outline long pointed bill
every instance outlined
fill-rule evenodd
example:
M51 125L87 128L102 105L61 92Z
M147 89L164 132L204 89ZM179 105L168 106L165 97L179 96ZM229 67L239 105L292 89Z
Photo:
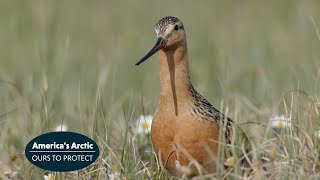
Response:
M156 44L154 46L142 59L138 61L135 65L139 65L140 64L146 60L154 54L163 47L165 42L163 38L161 37L160 36L157 40Z

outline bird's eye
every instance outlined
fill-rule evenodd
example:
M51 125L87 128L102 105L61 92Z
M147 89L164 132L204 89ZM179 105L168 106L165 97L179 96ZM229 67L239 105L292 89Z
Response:
M177 25L175 25L174 30L179 30L179 26Z

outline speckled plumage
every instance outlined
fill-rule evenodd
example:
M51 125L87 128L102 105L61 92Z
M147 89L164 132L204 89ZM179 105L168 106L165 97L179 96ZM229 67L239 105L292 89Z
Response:
M226 128L225 132L225 136L226 144L231 145L232 141L232 128L233 122L230 118L226 117L215 108L199 93L194 89L191 83L189 85L189 89L190 93L192 96L193 105L191 105L190 112L193 116L200 116L202 120L210 121L214 120L216 124L219 128L224 126L225 123ZM205 121L202 122L206 123Z
M165 32L165 31L167 28L169 24L174 25L178 22L180 22L180 20L178 18L170 16L166 16L168 17L165 17L160 20L159 21L155 26L155 28L159 30L159 32L163 32L161 33Z

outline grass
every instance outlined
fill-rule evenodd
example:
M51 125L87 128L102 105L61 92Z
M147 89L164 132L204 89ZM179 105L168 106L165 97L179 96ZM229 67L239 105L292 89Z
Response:
M70 131L81 133L95 139L99 145L101 153L95 164L83 170L67 173L58 173L55 179L104 179L108 174L117 172L128 179L161 179L172 178L157 162L152 151L150 136L134 134L134 125L138 115L155 113L159 92L159 70L156 55L141 66L135 68L134 63L148 51L155 41L153 26L163 16L171 15L179 17L184 23L188 41L191 72L191 77L194 85L214 106L219 107L238 123L250 137L257 152L263 152L271 158L270 162L263 164L258 162L254 165L256 173L261 172L261 165L266 165L273 179L300 179L319 178L319 144L313 133L320 129L319 100L320 90L320 14L318 1L270 1L266 2L248 1L244 2L228 1L176 2L166 1L152 2L145 0L139 2L97 1L93 2L81 1L0 1L0 8L0 179L6 179L4 172L8 169L15 173L14 179L41 179L47 172L31 165L24 156L24 147L33 138L42 133L52 131L58 124L66 124ZM293 128L275 133L267 126L271 116L282 114L292 119ZM219 173L210 176L214 178L232 178L234 174Z

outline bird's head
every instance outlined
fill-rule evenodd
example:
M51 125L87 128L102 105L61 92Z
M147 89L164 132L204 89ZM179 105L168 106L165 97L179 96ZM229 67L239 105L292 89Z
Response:
M158 50L163 49L167 50L174 49L179 46L185 43L185 33L184 28L182 23L178 18L170 16L169 16L162 18L155 26L155 30L157 37L157 41L153 48L139 61L135 64L138 65L146 60L158 51Z

